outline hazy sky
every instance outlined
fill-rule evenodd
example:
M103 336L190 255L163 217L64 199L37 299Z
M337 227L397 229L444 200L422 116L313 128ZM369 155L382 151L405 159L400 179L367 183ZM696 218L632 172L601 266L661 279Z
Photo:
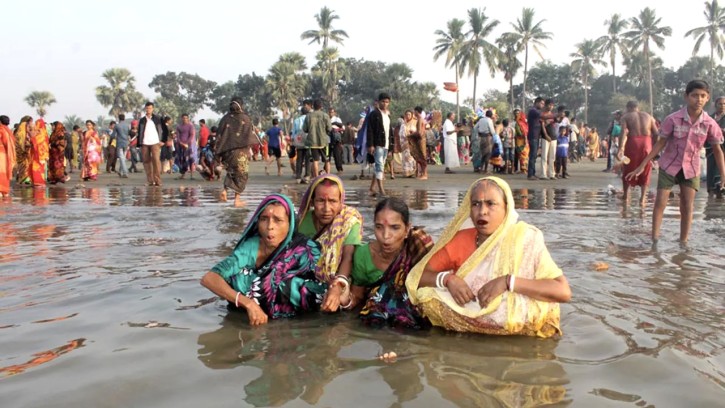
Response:
M154 92L147 86L154 75L168 71L196 73L202 77L219 83L237 79L238 75L254 72L263 76L282 53L296 51L304 54L310 67L320 46L299 39L302 31L318 28L314 16L326 5L340 17L332 27L346 31L350 37L339 48L341 56L389 63L405 62L414 70L413 81L437 83L444 100L455 102L455 94L442 89L442 82L455 80L453 72L444 67L444 61L433 62L434 30L446 28L446 22L453 18L466 19L469 8L482 6L485 2L446 0L436 8L406 1L366 2L309 0L305 1L145 1L73 1L40 0L6 2L3 6L3 23L0 27L0 37L5 39L4 63L0 80L0 113L9 115L14 123L23 114L36 114L23 100L33 90L53 92L58 102L49 108L46 119L55 120L71 114L93 119L109 111L96 101L94 88L105 83L100 73L111 67L127 67L136 78L137 87L147 98L154 99ZM663 24L672 27L673 35L666 39L666 51L655 50L669 68L678 68L691 56L694 41L683 34L692 28L705 25L704 1L654 3L650 0L612 0L608 1L499 1L486 5L486 14L500 23L490 41L512 28L523 7L534 7L536 20L545 19L543 29L553 33L553 40L546 43L542 56L556 64L567 63L578 42L606 34L605 20L616 12L627 18L637 15L643 8L653 5ZM491 79L487 72L479 75L477 93L492 88L506 90L508 86L501 77ZM461 101L472 96L472 78L461 79ZM530 56L529 67L541 60L534 53ZM216 117L215 113L205 110L197 117ZM705 45L699 54L708 56L710 48ZM612 68L600 67L599 73Z

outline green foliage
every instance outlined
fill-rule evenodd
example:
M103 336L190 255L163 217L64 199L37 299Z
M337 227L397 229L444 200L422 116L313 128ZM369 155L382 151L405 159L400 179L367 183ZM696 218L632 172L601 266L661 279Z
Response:
M53 94L47 91L33 91L25 98L25 102L32 108L35 108L36 112L40 117L44 117L47 112L47 107L57 102Z
M154 76L148 86L163 97L165 105L170 108L172 103L178 113L187 113L193 118L195 114L208 103L211 92L217 84L213 81L206 80L195 74L189 74L185 72L176 73L170 71L166 73ZM175 119L179 116L171 116Z
M143 95L135 89L135 78L128 69L122 68L112 68L103 72L102 76L109 84L96 87L96 98L101 105L109 108L108 114L116 118L122 113L133 112L140 112L144 101Z

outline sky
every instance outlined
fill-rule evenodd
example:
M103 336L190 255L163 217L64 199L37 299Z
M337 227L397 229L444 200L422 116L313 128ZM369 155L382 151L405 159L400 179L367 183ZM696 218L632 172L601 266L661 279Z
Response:
M350 37L338 46L341 57L393 63L404 62L413 69L413 82L435 82L443 100L455 103L455 93L442 90L443 82L456 80L453 71L445 67L445 60L432 61L437 29L446 31L446 22L454 18L467 19L467 9L485 6L486 16L501 21L488 41L493 42L501 33L509 31L524 7L534 8L536 21L545 20L541 27L554 35L542 50L543 58L555 64L568 63L577 43L585 39L594 39L606 34L605 20L616 12L627 18L637 16L641 10L653 4L652 0L568 1L550 1L545 8L540 1L515 1L484 2L448 0L436 7L406 1L366 2L308 0L303 2L286 0L245 2L212 0L200 1L125 0L121 2L36 0L7 2L3 6L3 23L0 27L0 38L5 38L0 79L0 114L9 115L13 124L24 114L37 115L23 100L31 91L51 91L58 102L48 108L47 120L61 120L69 114L92 120L109 112L95 99L95 87L106 84L101 72L114 67L126 67L135 76L137 89L149 99L156 97L148 85L154 75L169 71L195 73L206 79L222 83L252 72L264 76L282 53L296 51L305 56L309 66L314 65L316 52L322 47L300 39L301 32L318 28L315 16L325 5L339 16L332 28L345 30ZM665 40L666 51L655 50L667 67L678 68L692 55L694 40L683 36L690 29L706 25L704 0L687 2L653 3L662 25L671 26L673 34ZM484 69L478 78L477 95L488 89L508 90L508 85L501 76L493 78ZM460 79L461 101L472 96L473 80L469 76ZM532 51L529 60L529 67L542 60ZM206 108L197 117L219 117ZM698 54L709 55L709 48L705 45ZM611 67L597 67L599 73L611 71ZM521 72L514 82L522 82Z

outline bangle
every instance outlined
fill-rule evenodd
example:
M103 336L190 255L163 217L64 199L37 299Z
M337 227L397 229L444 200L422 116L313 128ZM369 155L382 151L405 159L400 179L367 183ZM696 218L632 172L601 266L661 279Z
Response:
M341 308L346 310L351 308L353 301L351 297L346 305L341 305Z
M237 292L235 298L235 307L239 308L239 304L238 303L239 297L241 293L239 292Z
M513 275L511 275L510 278L510 285L509 291L513 293L514 292L515 284L515 278L517 278Z
M444 277L442 281L443 285L443 286L447 288L447 284L450 279L452 276L451 272Z
M440 289L445 289L444 282L444 278L452 272L448 271L444 271L446 272L441 272L437 274L436 281L436 287Z
M349 278L347 276L341 275L335 275L333 282L337 283L338 281L342 283L343 285L343 293L345 289L349 288L350 284Z

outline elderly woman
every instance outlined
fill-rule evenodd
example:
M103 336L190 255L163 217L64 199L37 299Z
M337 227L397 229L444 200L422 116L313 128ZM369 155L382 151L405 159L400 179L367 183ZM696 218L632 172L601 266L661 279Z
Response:
M506 182L495 176L477 180L470 188L453 220L444 231L440 240L426 257L411 271L406 283L411 302L421 308L423 315L430 319L433 325L456 331L495 334L515 334L548 337L561 333L559 302L568 302L571 296L569 285L561 270L553 261L545 245L541 231L531 225L518 221L510 188Z
M345 204L345 192L342 181L339 177L329 174L324 174L314 179L303 196L299 211L298 222L298 231L302 234L317 241L322 248L322 254L315 269L317 279L330 285L322 305L322 311L337 311L343 301L343 305L349 305L349 296L350 278L355 247L361 243L362 231L362 217L358 210Z
M48 182L55 184L59 182L64 183L69 179L66 173L65 154L67 146L66 132L63 123L58 121L53 124L53 130L50 136L49 141L50 146L48 168Z
M431 237L421 228L411 226L409 210L405 202L397 198L386 198L377 204L374 214L374 224L375 240L356 248L353 260L351 298L344 308L352 308L361 302L365 305L359 315L364 323L375 326L389 324L394 327L417 328L428 328L430 324L409 301L405 286L405 281L411 269L434 246Z
M235 207L242 207L246 203L241 199L241 195L244 191L248 180L250 147L258 141L251 119L243 109L243 102L241 98L236 96L231 99L228 113L223 116L218 125L218 135L215 147L215 154L226 168L226 175L224 181L224 187L220 194L221 201L227 201L227 189L233 190L235 194Z
M272 194L262 201L253 215L231 255L213 267L201 280L201 284L236 307L246 309L251 325L267 324L268 318L292 317L306 311L317 310L327 286L316 279L314 272L320 253L319 244L296 232L294 208L290 200L284 195Z

